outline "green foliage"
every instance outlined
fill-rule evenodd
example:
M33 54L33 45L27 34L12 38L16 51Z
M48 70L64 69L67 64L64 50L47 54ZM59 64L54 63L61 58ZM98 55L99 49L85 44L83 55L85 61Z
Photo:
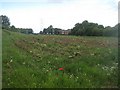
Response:
M38 32L41 34L43 34L43 31Z
M118 24L116 25L114 26L116 27L111 27L109 26L105 27L104 34L103 32L104 36L118 36L118 26L120 24Z
M58 28L53 28L51 24L47 29L45 28L43 29L43 33L40 34L51 34L54 35L52 34L57 35L70 35L71 29L65 30Z
M14 28L16 27L12 25L10 29L7 29L10 31L22 33L27 34L33 34L33 30L30 28Z
M2 24L2 28L5 29L3 28L8 29L10 25L10 23L9 18L5 15L1 15L0 17L2 21L1 20Z
M19 30L19 32L26 34L32 34L33 32L33 30L31 29L24 29L22 28L17 30Z
M23 33L26 34L33 34L33 30L30 28L24 29L26 28L16 28L14 25L10 26L10 22L9 18L5 15L1 15L0 18L2 21L1 20L2 28L3 29L5 29L10 31Z
M59 32L63 29L55 28L54 29L54 34L58 35L62 33Z
M52 25L50 25L46 30L44 27L43 33L46 34L54 34L54 29Z
M71 36L53 35L27 35L15 32L11 32L7 30L3 30L3 40L2 44L3 48L2 52L3 64L2 69L3 67L3 88L64 88L62 87L69 88L103 88L101 87L108 88L106 87L112 88L117 87L118 74L118 70L117 66L118 62L117 57L117 38L113 37L86 37L88 36L82 37ZM65 70L61 71L58 69L62 67Z
M103 25L99 25L96 23L90 23L86 20L84 21L80 24L80 23L75 24L75 25L71 31L71 33L69 34L73 35L88 36L117 36L118 32L117 24L114 28L113 26L113 28L109 26L104 28L104 26Z

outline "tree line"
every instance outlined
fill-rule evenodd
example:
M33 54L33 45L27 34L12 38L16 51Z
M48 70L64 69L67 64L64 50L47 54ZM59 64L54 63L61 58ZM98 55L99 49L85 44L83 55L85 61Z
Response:
M54 34L56 35L65 34L63 35L67 34L67 36L69 32L70 32L68 28L68 30L64 30L59 28L53 28L53 26L51 24L48 28L44 28L43 31L40 31L40 34L52 34L53 35Z
M105 27L102 25L96 24L98 23L89 22L86 20L81 23L76 23L72 29L65 30L58 28L53 28L53 27L51 24L48 28L44 28L43 31L40 31L39 34L57 34L55 35L64 34L70 35L85 36L118 36L118 28L120 25L120 24L118 24L113 27L109 26ZM10 26L10 22L9 18L5 15L1 15L0 18L2 22L1 21L2 27L2 29L7 29L11 31L23 33L28 34L34 34L32 29L30 28L16 28L14 25Z
M98 25L97 23L93 23L89 22L86 20L81 23L76 23L74 27L72 28L70 33L68 34L73 35L88 36L118 36L118 25L120 24L115 25L114 27L110 27L110 26L105 27L102 25Z
M76 23L74 27L71 29L65 31L68 31L68 35L72 35L83 36L118 36L118 25L120 24L118 24L113 27L109 27L111 26L104 27L103 25L99 25L96 23L89 22L86 20L81 23ZM51 24L48 28L44 28L43 31L40 31L40 34L57 34L55 35L60 34L65 30L63 30L59 28L53 28L53 27Z
M33 30L30 28L16 28L14 25L10 26L10 22L9 18L5 15L1 15L0 18L0 22L1 20L0 24L3 26L1 26L3 30L4 29L9 30L14 32L18 32L26 34L33 34Z

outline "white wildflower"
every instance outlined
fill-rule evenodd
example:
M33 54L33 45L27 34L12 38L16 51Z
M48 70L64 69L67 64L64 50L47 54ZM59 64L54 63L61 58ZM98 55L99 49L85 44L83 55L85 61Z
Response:
M47 73L49 70L46 70Z
M70 78L72 78L72 75L70 75Z
M114 63L117 65L118 65L118 63Z
M11 58L10 62L12 63L13 61Z
M79 44L77 47L80 48Z
M94 53L91 53L91 56L94 56Z
M42 69L45 70L45 68Z
M70 77L71 79L73 76L73 74L71 74Z
M50 61L47 62L50 63Z
M73 58L73 56L69 56L69 58Z
M10 78L7 79L10 80Z
M29 52L32 53L32 51Z
M41 44L42 47L46 47L48 45L44 44Z
M24 61L23 64L26 64Z
M57 60L59 58L54 58Z
M102 67L103 70L106 68Z
M44 44L42 45L46 47L48 45Z
M97 64L97 66L100 66L100 64Z

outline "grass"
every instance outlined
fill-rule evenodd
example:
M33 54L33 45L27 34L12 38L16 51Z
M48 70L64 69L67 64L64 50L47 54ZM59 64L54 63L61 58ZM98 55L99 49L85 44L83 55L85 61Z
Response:
M111 37L83 37L73 36L51 35L28 35L12 32L5 30L2 31L3 36L2 46L3 45L2 51L3 67L2 65L3 71L3 88L64 88L79 88L77 87L84 88L101 88L103 87L108 88L106 87L112 88L117 87L118 83L118 78L117 73L118 75L118 70L117 63L118 65L117 52L118 52L117 45L117 38ZM61 71L58 69L62 67L65 70Z

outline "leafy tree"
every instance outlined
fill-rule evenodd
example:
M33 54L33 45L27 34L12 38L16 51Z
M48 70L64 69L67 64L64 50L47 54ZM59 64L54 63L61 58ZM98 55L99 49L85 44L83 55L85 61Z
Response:
M13 24L10 28L11 31L18 32L17 27L16 29L14 25Z
M62 29L58 28L54 28L54 34L59 35L57 34L61 34Z
M27 34L33 34L33 30L30 28L25 30L27 31Z
M104 36L110 36L111 35L112 27L108 26L106 27L105 28L105 29L103 33Z
M15 26L13 25L12 24L11 29L15 29Z
M43 31L40 31L40 34L43 34Z
M118 34L120 31L119 32L120 28L120 23L119 23L113 27L115 37L116 36L118 36Z
M90 23L86 20L81 23L76 23L74 27L73 28L72 30L71 28L71 33L69 34L74 35L88 36L99 36L103 35L103 31L104 27L103 25L99 25L96 23Z
M2 20L2 28L7 28L8 29L10 25L10 23L9 18L5 15L1 15L0 17Z
M54 34L54 30L52 25L50 25L47 29L49 34Z
M26 28L16 28L18 32L26 34L33 34L33 30L30 28L24 29Z
M48 28L44 28L43 33L44 34L55 34L55 31L52 25L51 24Z
M43 34L48 34L48 32L46 28L43 29Z

